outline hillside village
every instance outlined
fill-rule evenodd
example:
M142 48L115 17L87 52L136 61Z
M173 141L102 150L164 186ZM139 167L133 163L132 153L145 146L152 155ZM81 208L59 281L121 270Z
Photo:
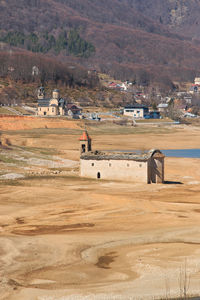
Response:
M70 97L65 98L58 89L48 90L48 95L46 98L46 92L43 87L37 88L37 95L32 103L24 99L17 104L11 99L10 104L8 105L0 100L0 114L27 115L33 115L46 117L65 116L74 119L79 119L84 118L98 121L108 119L118 120L131 119L136 121L142 119L158 119L169 118L175 121L179 121L191 118L198 118L200 114L200 78L195 78L193 83L183 85L170 92L161 94L154 89L154 87L148 88L144 86L137 86L132 82L128 81L124 82L116 81L110 81L107 78L103 80L101 78L102 91L96 92L95 98L96 98L95 102L88 97L82 96L81 100L75 97L73 101ZM109 104L104 101L98 99L98 93L100 98L105 97L106 94L111 95L113 100L109 100ZM112 101L116 98L119 103L117 105ZM107 108L103 108L106 103Z

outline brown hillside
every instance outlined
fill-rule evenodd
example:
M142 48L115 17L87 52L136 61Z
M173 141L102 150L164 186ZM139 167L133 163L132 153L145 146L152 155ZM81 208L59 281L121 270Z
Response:
M193 80L193 76L198 75L199 70L200 46L193 44L192 39L184 36L182 30L184 26L188 26L186 33L190 32L189 25L191 19L186 12L194 11L194 3L197 8L196 15L200 6L195 0L190 1L191 5L183 1L183 5L179 7L176 1L166 1L163 6L159 0L151 0L148 4L144 1L128 0L121 1L115 0L106 1L88 0L80 2L80 0L33 0L29 1L21 0L0 1L1 16L0 20L1 34L4 35L12 31L22 32L24 35L33 33L37 35L40 43L45 43L44 36L47 33L56 39L63 30L68 34L71 29L76 29L84 40L95 46L95 53L90 54L88 58L82 58L78 55L70 55L67 47L57 54L53 48L48 50L50 55L55 58L67 62L77 62L87 67L95 68L103 72L107 72L117 78L124 79L134 78L138 84L148 84L152 82L160 82L172 80L180 81L185 80ZM28 47L26 42L19 47L25 48ZM177 24L177 30L174 29ZM182 34L178 36L177 32Z
M176 0L148 0L148 6L146 0L124 0L124 2L144 15L148 17L151 16L151 20L152 19L159 23L163 25L167 25L168 28L172 31L188 37L191 40L200 39L200 24L199 20L200 8L200 2L197 0L189 0L191 1L183 0L182 1Z

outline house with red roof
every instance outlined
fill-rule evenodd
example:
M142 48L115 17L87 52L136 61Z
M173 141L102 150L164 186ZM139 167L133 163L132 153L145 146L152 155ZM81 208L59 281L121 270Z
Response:
M80 118L80 117L82 114L82 109L76 105L74 104L67 104L66 109L67 107L67 115L73 118Z

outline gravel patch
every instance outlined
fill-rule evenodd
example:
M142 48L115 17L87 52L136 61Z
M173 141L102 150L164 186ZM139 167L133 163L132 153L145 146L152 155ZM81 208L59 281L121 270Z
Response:
M71 160L65 159L60 159L56 158L57 161L51 160L42 159L34 158L29 158L31 159L27 159L26 162L31 165L42 166L44 166L50 168L57 168L68 167L68 168L77 166L77 162Z
M63 159L59 157L54 156L49 159L43 159L34 157L28 158L21 157L17 156L15 156L16 161L17 160L22 161L30 165L41 166L43 166L49 168L61 168L65 167L70 168L76 167L78 164L78 162L71 160L67 159Z
M24 178L24 175L15 173L7 173L9 174L5 174L1 176L0 175L0 179L8 180L12 180L22 178Z

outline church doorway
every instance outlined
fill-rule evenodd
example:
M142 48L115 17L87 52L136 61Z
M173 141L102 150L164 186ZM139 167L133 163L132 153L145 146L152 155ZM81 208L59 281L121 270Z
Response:
M97 174L97 179L100 179L101 177L101 175L99 171Z

